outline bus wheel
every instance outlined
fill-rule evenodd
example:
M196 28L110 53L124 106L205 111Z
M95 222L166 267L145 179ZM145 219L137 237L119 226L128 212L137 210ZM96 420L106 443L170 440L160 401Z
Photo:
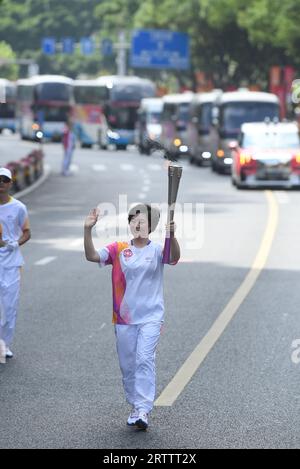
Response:
M118 144L120 145L116 145L116 150L125 150L127 149L127 145L125 144Z
M107 145L103 144L100 144L100 149L103 150L107 150L108 146L107 148Z
M90 148L88 149L92 148L92 144L82 143L81 144L81 148Z

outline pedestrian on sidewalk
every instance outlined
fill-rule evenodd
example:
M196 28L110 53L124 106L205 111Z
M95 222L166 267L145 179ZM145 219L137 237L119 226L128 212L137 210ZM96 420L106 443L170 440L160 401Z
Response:
M21 268L24 264L23 256L20 251L20 247L30 239L30 228L28 215L26 206L24 204L10 196L9 192L12 186L12 173L6 168L0 168L0 362L5 363L6 358L10 358L14 356L10 349L14 334L16 322L18 305L19 301Z
M76 139L75 126L73 120L71 116L69 116L65 125L65 129L64 129L62 141L63 145L64 153L62 168L62 176L70 176L70 168L76 144Z
M155 354L164 318L163 279L163 247L150 240L149 236L157 227L160 216L159 210L149 205L138 204L129 211L128 221L133 240L122 242L115 242L97 251L94 247L92 236L92 228L102 216L97 209L92 209L85 221L84 236L85 255L88 261L97 263L101 266L112 265L113 309L113 322L115 329L116 345L126 398L132 409L126 424L142 430L148 429L148 417L154 405L156 387L155 376ZM173 221L167 228L171 238L171 255L170 264L176 264L180 257L180 248L174 234L175 230L175 225Z

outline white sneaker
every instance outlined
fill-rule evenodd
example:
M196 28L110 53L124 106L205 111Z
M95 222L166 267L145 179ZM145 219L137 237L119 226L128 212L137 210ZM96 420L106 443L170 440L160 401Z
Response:
M13 353L7 346L6 348L6 358L11 358L13 357Z
M0 340L0 363L5 364L6 362L6 346L4 341L2 340Z
M127 423L128 426L133 426L135 425L137 420L139 417L139 413L137 409L133 408L128 418Z
M136 421L136 426L141 430L146 430L148 427L148 414L144 411L139 411L138 418Z

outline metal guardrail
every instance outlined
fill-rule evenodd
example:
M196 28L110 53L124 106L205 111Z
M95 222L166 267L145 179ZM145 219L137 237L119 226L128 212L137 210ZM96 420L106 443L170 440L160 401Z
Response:
M5 165L11 172L13 180L12 193L18 192L28 187L36 181L41 177L44 171L44 154L42 150L33 150L25 157L17 161L12 161Z

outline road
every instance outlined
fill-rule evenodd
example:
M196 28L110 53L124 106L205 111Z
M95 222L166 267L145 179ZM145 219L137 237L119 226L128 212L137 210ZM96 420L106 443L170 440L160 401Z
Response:
M35 191L22 199L29 208L33 238L23 249L27 264L24 270L21 302L14 347L15 357L0 369L0 448L154 448L159 449L188 448L297 448L300 444L299 404L300 400L300 364L292 360L293 342L300 337L299 305L300 227L299 209L300 193L295 191L236 191L228 177L213 174L209 168L192 167L185 161L178 199L178 226L183 260L176 266L165 266L166 319L157 354L157 399L148 432L135 432L125 427L129 408L124 400L111 320L111 291L110 268L102 269L85 261L82 244L83 221L89 209L101 203L113 204L119 211L120 193L129 205L135 201L166 202L167 175L164 161L160 155L140 156L134 148L124 151L76 150L72 176L65 178L60 175L61 149L60 144L46 144L46 160L52 171L47 181ZM187 374L180 382L179 393L172 403L161 405L160 396L199 343L203 344L204 354L192 375ZM229 321L215 335L215 343L208 344L209 332L229 303ZM23 152L35 145L18 141L17 137L4 138L1 149ZM100 247L113 216L113 212L100 222L96 244ZM191 205L184 206L185 218L179 216L183 204L199 204L197 232L193 234ZM255 275L247 290L241 288L250 271ZM253 262L260 251L267 259L258 266ZM237 291L240 301L234 306L230 303ZM194 241L192 249L186 241L191 233Z

